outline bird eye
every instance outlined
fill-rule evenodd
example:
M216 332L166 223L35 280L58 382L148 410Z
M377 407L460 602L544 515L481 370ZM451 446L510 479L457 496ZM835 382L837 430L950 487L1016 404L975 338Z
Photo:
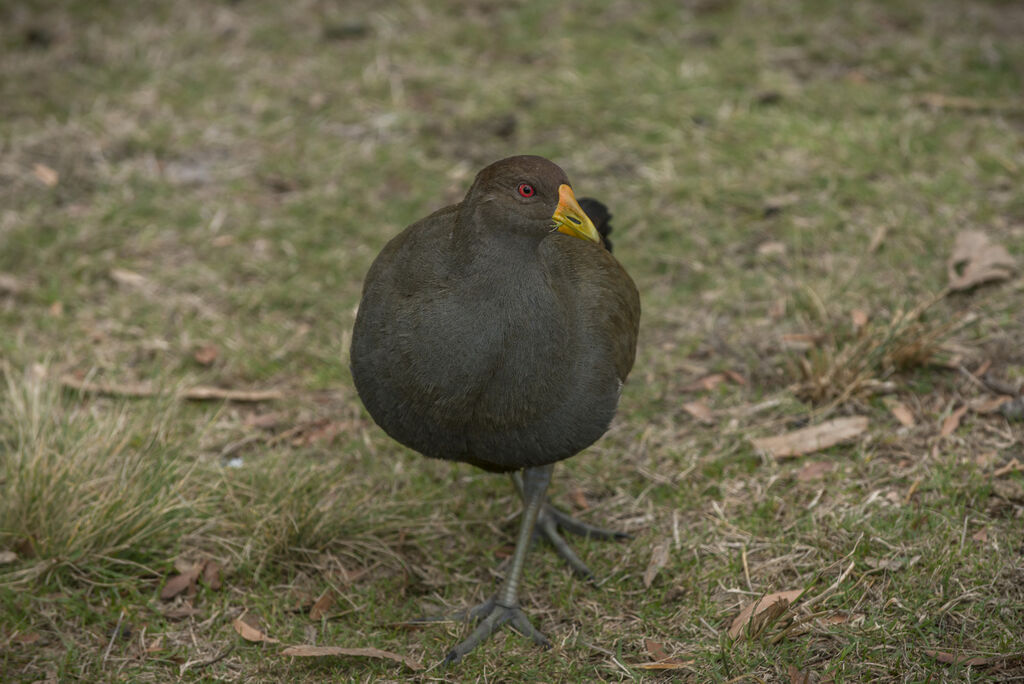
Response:
M525 183L521 183L518 187L518 191L521 196L525 198L529 198L535 195L535 190L533 186L529 184Z

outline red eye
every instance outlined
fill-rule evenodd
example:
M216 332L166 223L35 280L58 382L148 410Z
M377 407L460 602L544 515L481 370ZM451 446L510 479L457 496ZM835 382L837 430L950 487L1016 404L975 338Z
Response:
M518 187L518 191L521 196L525 198L529 198L535 195L535 190L533 186L526 183L521 183Z

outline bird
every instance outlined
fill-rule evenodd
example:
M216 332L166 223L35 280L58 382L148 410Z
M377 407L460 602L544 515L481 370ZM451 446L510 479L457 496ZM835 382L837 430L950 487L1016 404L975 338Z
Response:
M471 464L486 471L509 474L523 504L515 550L497 593L458 617L478 621L472 632L446 654L445 664L454 664L506 624L544 648L551 644L520 608L518 588L534 534L545 537L579 576L593 575L558 531L600 538L629 537L579 521L547 503L547 490L554 464L584 451L607 431L635 358L640 316L640 297L633 280L611 252L609 210L598 200L577 200L566 173L555 163L540 156L520 155L498 160L479 171L461 202L440 209L407 227L388 242L367 271L351 339L350 367L356 390L370 416L391 438L424 456Z

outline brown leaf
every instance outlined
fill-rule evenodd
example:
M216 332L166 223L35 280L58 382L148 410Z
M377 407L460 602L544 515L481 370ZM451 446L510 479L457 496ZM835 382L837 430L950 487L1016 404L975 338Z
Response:
M126 269L115 268L110 270L110 277L120 285L133 288L140 289L148 288L151 283L146 277L136 272Z
M278 426L283 422L287 415L284 411L272 411L267 413L248 415L244 421L246 426L262 429L272 429Z
M783 614L790 605L794 601L802 594L804 590L792 590L780 592L771 593L745 606L733 621L728 631L730 638L737 639L749 623L751 627L750 634L756 636L760 629L769 622Z
M311 608L309 614L309 618L314 621L319 621L332 609L336 601L335 593L332 589L328 589L319 597Z
M651 558L643 576L643 583L645 588L649 588L652 584L660 570L665 566L669 558L669 544L666 540L655 545L652 549Z
M971 535L971 539L979 543L983 543L988 541L988 536L986 528L981 528Z
M251 642L279 643L279 640L270 637L260 629L250 624L244 620L245 614L235 619L232 624L237 633L244 639Z
M727 379L725 373L715 373L703 377L686 385L681 388L681 392L693 392L703 390L712 390Z
M797 456L821 450L854 438L866 431L869 423L868 418L863 416L856 416L830 420L815 426L794 431L777 436L751 439L752 445L757 449L766 452L776 458Z
M695 662L694 660L685 661L669 657L662 644L656 641L649 639L644 640L645 648L653 661L634 665L634 667L647 670L673 670L682 669L687 667Z
M869 243L868 250L869 253L874 253L880 248L887 236L889 228L884 224L879 224L876 228Z
M889 398L884 402L894 417L905 427L913 427L917 424L914 415L910 408L903 403L897 400Z
M970 409L976 413L981 414L987 414L999 411L1002 405L1012 401L1012 397L1003 395L992 398L981 398L973 400L969 403Z
M954 411L944 419L940 431L940 437L946 437L953 433L959 426L961 421L967 410L967 405L964 405Z
M575 487L569 491L568 497L576 509L585 511L590 509L590 504L585 493L581 488Z
M951 653L937 650L926 649L924 653L934 658L941 663L948 664L966 665L979 667L988 665L999 659L996 658L989 658L978 656L972 657L968 657L964 654L955 655Z
M992 472L994 477L1001 477L1014 472L1024 472L1024 465L1015 456L1009 462Z
M835 466L831 461L809 461L804 464L797 474L797 479L801 482L808 482L821 479L829 472L833 470Z
M221 567L216 561L209 560L204 563L202 578L203 583L211 590L219 590L222 585L220 577Z
M781 335L782 344L783 348L795 351L806 351L812 349L824 340L824 336L820 334L806 333L791 333Z
M699 421L706 424L714 424L714 419L711 409L701 401L685 402L681 407L693 417Z
M179 620L200 615L204 611L189 604L179 606L169 607L161 611L161 614L166 618L170 620Z
M0 552L0 565L13 563L17 561L18 557L16 553L12 551L5 550Z
M280 654L284 656L303 657L349 656L387 659L404 664L411 669L416 671L424 669L422 664L412 658L375 648L370 647L358 648L348 648L333 646L298 645L285 648Z
M853 309L851 312L851 321L855 329L863 328L868 323L869 319L868 313L860 309Z
M957 236L947 267L950 283L949 287L953 291L967 290L983 283L1008 278L1016 267L1015 261L1003 246L991 242L985 232L974 230L961 231Z
M12 642L24 646L28 646L41 641L43 637L39 634L35 632L27 632L25 633L21 633L14 636L9 640Z
M794 665L788 665L787 671L791 684L810 684L810 673L802 671Z
M742 386L746 386L747 382L743 375L736 371L732 370L726 370L724 372L727 378L733 382L733 383Z
M17 294L22 291L24 287L21 282L14 276L10 274L0 272L0 294Z
M215 362L219 355L219 351L218 347L212 344L207 344L196 349L193 354L194 360L201 365L206 366L210 366Z
M170 600L194 586L201 572L201 566L195 565L187 570L177 575L171 577L164 586L160 593L161 600Z
M662 644L654 640L645 638L644 640L645 648L650 656L655 660L665 660L669 657Z
M47 165L40 163L33 164L33 173L38 180L48 187L55 187L59 181L59 173Z

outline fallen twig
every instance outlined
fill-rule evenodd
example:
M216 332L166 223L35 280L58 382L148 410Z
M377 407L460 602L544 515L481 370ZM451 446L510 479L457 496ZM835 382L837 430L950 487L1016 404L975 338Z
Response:
M219 400L241 402L262 402L282 399L284 394L277 390L236 390L200 385L178 391L174 395L180 399L195 401L214 401ZM160 395L162 392L148 383L125 384L92 382L78 379L71 375L64 375L59 379L62 386L84 393L129 398L148 398Z

